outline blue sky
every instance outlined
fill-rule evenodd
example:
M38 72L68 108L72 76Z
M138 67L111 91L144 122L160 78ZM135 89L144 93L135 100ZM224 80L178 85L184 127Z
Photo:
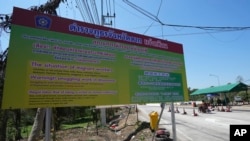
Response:
M250 29L226 32L216 30L216 31L205 30L194 28L175 27L169 26L163 26L159 23L142 14L125 3L121 0L115 0L115 6L112 5L113 0L110 0L112 9L111 11L116 13L116 17L113 21L113 27L124 30L155 37L183 44L186 70L188 87L192 88L202 88L236 82L236 78L239 76L243 78L244 83L250 84ZM164 0L150 0L128 0L131 2L155 16L164 24L196 26L223 27L250 27L250 7L250 0ZM48 0L0 0L0 14L11 14L14 6L22 8L28 8L31 6L38 6L45 3ZM75 0L67 0L69 4L61 4L57 11L59 16L71 19L83 20L79 11L76 7ZM5 49L8 45L9 35L1 31L0 41L1 49ZM97 4L100 17L101 9L100 0L97 0ZM104 0L104 13L107 13L106 0Z

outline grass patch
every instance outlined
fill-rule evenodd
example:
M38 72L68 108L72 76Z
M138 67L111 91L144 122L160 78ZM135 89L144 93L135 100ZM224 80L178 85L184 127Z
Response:
M63 124L74 124L83 123L87 123L92 121L92 118L90 117L80 117L82 118L78 118L73 120L66 120L61 123Z
M21 136L24 138L28 138L29 135L31 131L32 127L32 125L27 126L23 127L22 126L21 132Z
M66 121L61 124L61 128L62 130L66 129L77 128L81 128L86 127L89 122L91 122L92 119L89 117L81 117L83 118L78 118L74 120L70 121Z
M83 118L78 118L71 121L66 121L62 123L61 128L62 130L66 129L77 128L81 128L86 127L88 123L92 121L92 118L90 117L81 117Z
M61 126L60 130L64 130L68 129L79 128L87 127L87 125L90 121L91 123L91 118L89 117L82 117L84 118L80 118L70 121L66 121L61 124ZM21 136L24 138L28 138L29 135L32 129L32 126L34 125L30 125L26 126L23 126L21 130Z
M78 123L74 124L62 124L61 128L62 130L76 128L82 128L87 126L87 123Z

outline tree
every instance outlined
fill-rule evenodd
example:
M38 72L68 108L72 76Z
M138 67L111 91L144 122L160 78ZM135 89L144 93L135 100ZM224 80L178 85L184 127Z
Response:
M48 2L44 4L39 6L35 6L31 7L31 9L29 10L36 11L37 11L41 13L49 14L57 16L57 14L56 10L59 6L61 2L64 2L68 0L49 0Z
M195 97L196 96L193 96L189 95L198 89L191 89L191 87L188 87L188 90L189 100L193 100L192 101L196 100Z
M43 123L45 115L46 109L44 108L38 108L37 111L35 119L33 125L31 132L29 136L28 141L31 141L38 140L38 138L42 129L43 125Z
M239 74L236 78L236 82L243 82L244 80L245 79L241 76Z
M4 52L0 54L0 109L1 107L2 97L3 93L4 79L5 70L6 66L7 59L8 47ZM6 133L8 117L8 112L10 111L6 110L0 110L0 132L1 130L0 135L0 140L2 141L6 140Z
M21 132L21 110L19 109L15 109L14 112L14 119L16 132L15 136L15 140L19 140L22 139Z
M39 135L42 128L45 113L45 109L43 108L38 108L30 136L29 137L29 141L31 141L36 140ZM42 5L38 6L32 6L30 10L48 14L57 15L56 8L58 8L60 3L62 2L66 2L68 0L49 0L48 2ZM4 80L5 68L6 66L8 49L7 49L1 54L0 55L0 101L2 101L3 88ZM6 131L7 127L8 115L9 110L0 110L0 129L1 133L0 136L0 140L6 140ZM4 30L5 32L9 33L11 30L11 16L7 15L2 16L1 14L0 19L0 28ZM19 125L20 127L20 110L16 111L15 120L15 127L18 128L18 133L17 131L16 139L19 139L21 135L20 134Z
M1 110L0 113L0 132L1 130L0 135L0 139L1 141L5 141L6 139L6 133L7 125L8 115L7 117L8 113L8 110Z

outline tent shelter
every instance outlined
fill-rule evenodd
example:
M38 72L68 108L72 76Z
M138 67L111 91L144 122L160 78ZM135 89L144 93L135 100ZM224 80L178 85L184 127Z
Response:
M233 92L246 91L246 95L247 95L248 85L245 84L241 82L236 82L238 83L230 83L225 85L215 86L210 87L202 89L199 89L190 94L190 96L203 95L211 94L213 93L222 94L222 93L226 96L227 93Z
M233 92L246 91L247 93L248 88L249 87L245 84L241 82L236 82L238 83L230 83L225 85L217 86L213 86L208 88L200 89L197 90L190 94L192 96L199 95L203 95L213 93L222 93Z

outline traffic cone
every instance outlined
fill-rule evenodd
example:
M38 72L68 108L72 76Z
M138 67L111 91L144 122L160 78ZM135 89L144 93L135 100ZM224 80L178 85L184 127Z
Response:
M183 113L181 114L186 115L187 113L183 107Z
M227 112L231 112L230 106L227 106L226 111Z
M168 112L171 112L171 109L169 105L169 109Z
M225 112L225 109L224 109L222 104L221 112Z
M217 107L217 111L220 111L220 109L218 105Z
M193 116L198 116L198 115L195 111L195 109L193 109Z
M176 111L174 112L179 113L178 107L176 107Z

